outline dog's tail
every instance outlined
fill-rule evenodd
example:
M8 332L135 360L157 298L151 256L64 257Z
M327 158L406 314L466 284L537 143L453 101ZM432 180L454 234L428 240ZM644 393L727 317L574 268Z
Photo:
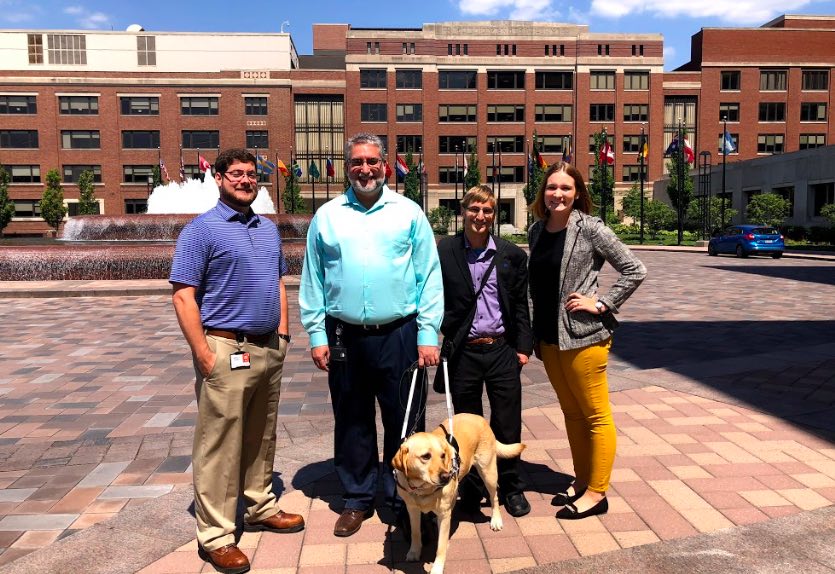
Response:
M496 441L496 449L497 457L504 459L518 457L526 447L526 445L522 443L506 444Z

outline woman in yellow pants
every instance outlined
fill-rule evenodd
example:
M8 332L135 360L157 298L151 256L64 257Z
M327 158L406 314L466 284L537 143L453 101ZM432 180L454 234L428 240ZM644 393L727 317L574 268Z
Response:
M600 219L589 215L591 200L580 172L568 163L556 162L546 172L531 209L537 220L529 229L528 236L530 249L529 279L533 308L533 329L536 342L535 353L542 359L563 411L575 472L575 480L566 491L556 494L553 504L564 507L556 513L558 518L577 519L608 512L608 502L605 495L608 488L616 447L616 432L610 408L606 372L612 333L618 324L614 316L646 276L646 268ZM621 275L605 294L598 294L598 273L605 262L610 263Z

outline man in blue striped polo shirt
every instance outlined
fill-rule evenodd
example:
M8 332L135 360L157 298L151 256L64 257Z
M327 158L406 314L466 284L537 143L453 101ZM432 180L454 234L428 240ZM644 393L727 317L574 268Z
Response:
M335 536L350 536L359 530L363 520L373 514L379 463L375 415L375 399L379 402L384 431L382 488L387 499L398 500L390 462L400 445L400 432L403 423L408 385L401 386L401 375L417 360L420 366L436 365L439 359L438 334L444 306L441 273L432 229L418 204L390 190L385 184L385 149L376 135L358 134L348 140L345 150L345 172L351 185L345 194L320 207L309 228L299 299L302 324L310 335L311 355L317 368L327 371L335 420L334 466L344 489L345 507L334 527ZM413 407L410 428L422 430L425 395Z
M257 195L255 156L243 149L230 149L217 156L214 177L221 193L217 206L192 220L180 233L172 266L173 303L180 327L191 349L195 366L198 413L192 456L197 537L202 555L223 573L236 574L249 570L248 558L235 545L236 510L239 492L243 492L246 508L245 529L289 533L304 529L303 517L278 510L272 484L276 437L276 424L282 369L289 342L288 307L283 276L287 271L278 230L271 220L257 216L250 208Z

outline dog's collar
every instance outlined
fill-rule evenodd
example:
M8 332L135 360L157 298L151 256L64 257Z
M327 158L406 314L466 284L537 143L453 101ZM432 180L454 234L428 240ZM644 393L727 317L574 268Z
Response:
M447 430L442 423L440 427L444 432L447 441L452 447L455 454L452 463L451 473L453 478L457 478L459 476L461 461L459 450L459 446L454 436L447 431Z
M407 478L405 480L406 484L404 485L399 478L400 474L397 469L393 469L393 473L395 482L398 486L410 494L413 493L425 492L428 494L436 491L447 485L433 485L429 488L425 487L412 487ZM457 471L455 475L457 477Z

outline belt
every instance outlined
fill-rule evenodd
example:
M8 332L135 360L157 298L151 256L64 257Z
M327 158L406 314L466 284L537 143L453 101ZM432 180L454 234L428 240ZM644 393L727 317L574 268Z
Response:
M470 339L464 342L469 345L497 345L505 343L505 337L500 335L495 337L482 337Z
M268 344L275 333L271 332L259 335L230 331L214 329L207 329L206 334L218 337L234 340L238 342L244 342L260 346L263 346Z
M416 318L417 314L415 313L384 324L368 324L358 325L347 323L339 319L333 319L342 324L346 331L350 331L354 333L372 334L376 333L381 334L392 331L408 323Z

